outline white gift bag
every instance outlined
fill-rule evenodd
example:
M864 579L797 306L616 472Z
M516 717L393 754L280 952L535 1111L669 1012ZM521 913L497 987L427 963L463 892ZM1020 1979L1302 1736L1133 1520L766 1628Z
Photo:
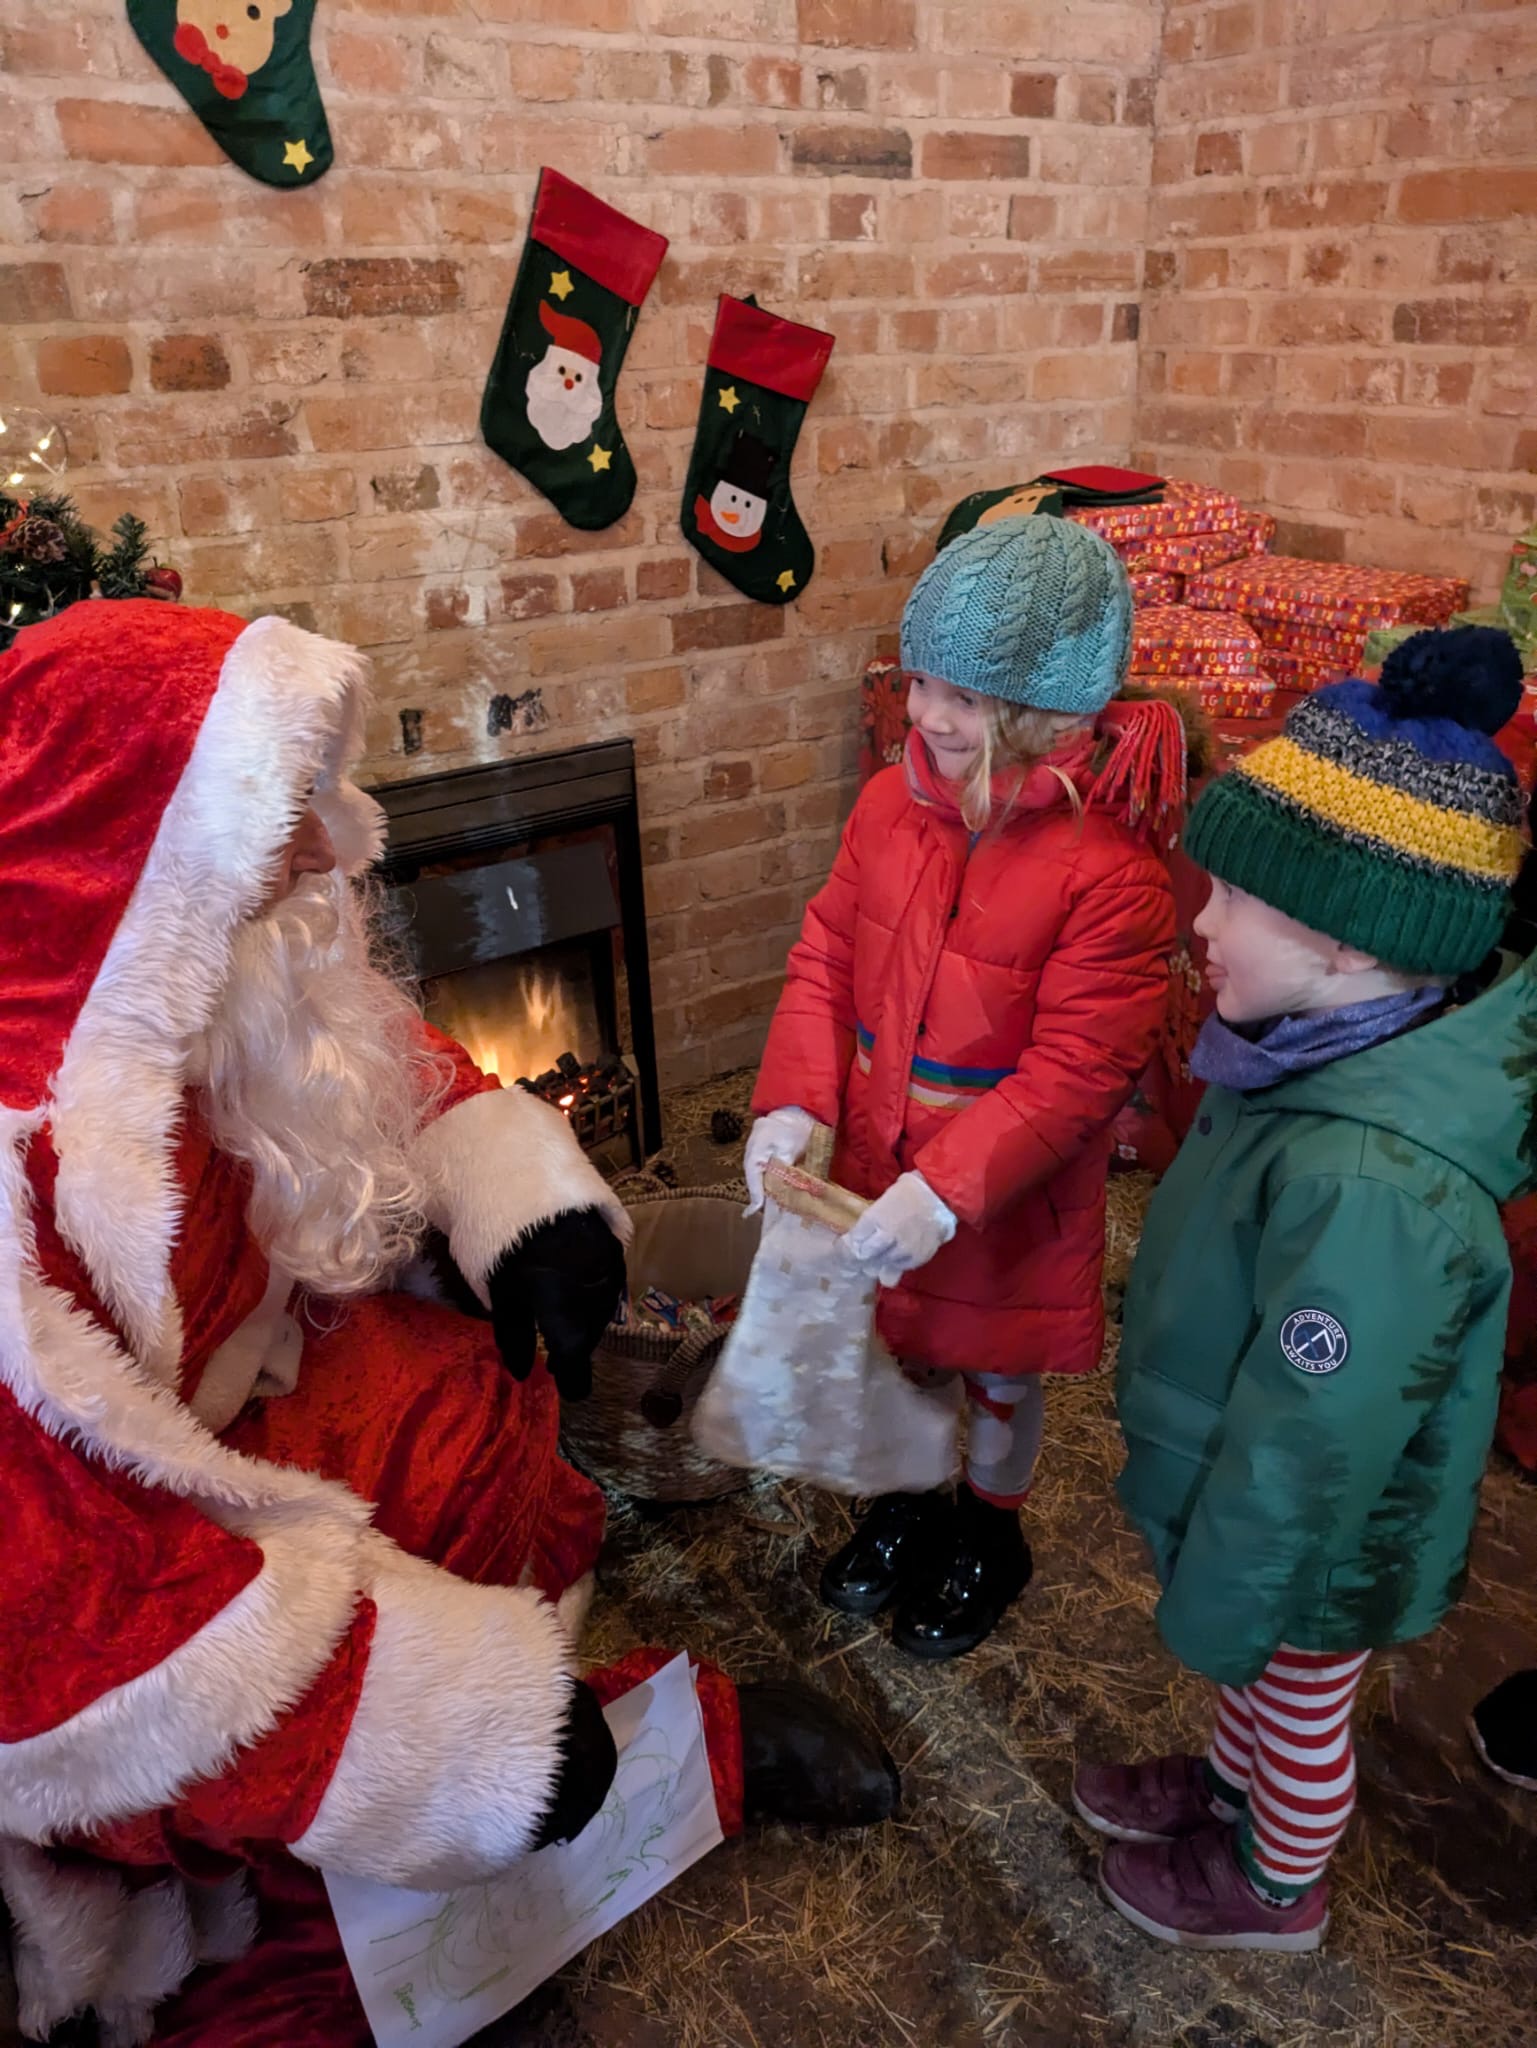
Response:
M847 1495L929 1491L951 1479L958 1465L958 1410L946 1392L919 1388L905 1377L873 1328L876 1282L848 1259L840 1239L867 1206L860 1198L802 1168L773 1165L766 1171L765 1225L738 1316L694 1412L692 1428L701 1450L724 1463L799 1478Z

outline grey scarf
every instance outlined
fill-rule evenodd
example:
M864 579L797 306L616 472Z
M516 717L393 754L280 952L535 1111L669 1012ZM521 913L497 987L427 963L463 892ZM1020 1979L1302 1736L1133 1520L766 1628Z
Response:
M1241 1093L1264 1089L1398 1035L1446 1002L1446 990L1429 986L1335 1009L1273 1019L1257 1027L1255 1037L1246 1036L1213 1013L1207 1020L1191 1053L1191 1069L1198 1079Z

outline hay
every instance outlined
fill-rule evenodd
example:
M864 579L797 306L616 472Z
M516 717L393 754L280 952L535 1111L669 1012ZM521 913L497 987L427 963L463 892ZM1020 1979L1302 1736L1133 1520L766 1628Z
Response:
M1151 1622L1156 1588L1112 1498L1121 1452L1108 1373L1051 1385L1045 1455L1026 1519L1038 1566L1031 1589L992 1640L959 1664L923 1668L894 1652L881 1625L845 1621L816 1600L819 1561L851 1528L849 1505L805 1487L763 1480L730 1501L658 1517L615 1502L591 1649L602 1659L644 1640L683 1642L743 1677L798 1671L879 1723L905 1775L904 1819L870 1836L824 1838L773 1830L719 1851L591 1949L562 1979L561 2015L508 2039L659 2044L659 2048L931 2048L1127 2048L1526 2048L1537 2036L1537 1948L1528 1927L1506 1926L1428 1867L1402 1822L1411 1802L1391 1778L1373 1786L1371 1826L1356 1819L1334 1864L1334 1931L1321 1958L1197 1957L1147 1942L1109 1913L1093 1884L1097 1848L1071 1816L1067 1790L1080 1757L1146 1755L1205 1743L1211 1691L1162 1652ZM1488 1479L1472 1606L1537 1645L1537 1595L1530 1566L1537 1493L1497 1470ZM1113 1305L1126 1282L1150 1182L1129 1175L1111 1181L1106 1285ZM712 1108L745 1108L749 1075L668 1101L669 1150L680 1155L707 1132ZM1372 1666L1360 1718L1371 1739L1392 1732L1396 1656Z

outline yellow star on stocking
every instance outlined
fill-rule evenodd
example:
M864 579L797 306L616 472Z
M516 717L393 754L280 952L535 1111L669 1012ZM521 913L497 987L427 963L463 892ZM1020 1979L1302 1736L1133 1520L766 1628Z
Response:
M610 469L612 452L595 444L587 459L596 474Z
M568 270L563 269L553 274L549 288L550 294L563 301L574 291L574 285Z
M302 175L310 164L314 160L303 139L284 143L284 164Z
M718 400L719 406L730 414L734 413L740 403L739 397L734 386L728 386L721 389L718 393Z
M792 570L787 569L780 573L776 580L778 588L787 594L796 587L796 579Z

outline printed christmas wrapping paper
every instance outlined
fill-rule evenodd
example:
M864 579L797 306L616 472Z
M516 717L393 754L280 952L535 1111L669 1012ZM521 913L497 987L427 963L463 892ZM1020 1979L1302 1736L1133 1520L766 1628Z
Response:
M1120 551L1128 543L1202 534L1247 532L1254 517L1231 495L1194 482L1172 479L1167 482L1162 503L1131 506L1079 507L1069 511L1066 516L1093 529Z
M1181 602L1185 584L1184 576L1153 570L1134 570L1129 570L1128 577L1134 606L1140 609L1177 606Z
M1258 677L1263 671L1262 646L1252 627L1242 618L1179 606L1151 608L1137 613L1134 620L1131 673L1145 676Z
M1195 695L1204 713L1214 719L1254 720L1274 716L1277 692L1275 683L1267 677L1215 677L1190 674L1169 676L1161 679Z
M1121 551L1129 572L1160 571L1189 577L1246 557L1250 551L1247 534L1236 532L1169 536L1122 544Z
M1263 655L1264 672L1282 689L1306 693L1320 686L1340 680L1350 673L1350 668L1337 662L1275 649L1266 649Z
M1468 602L1468 583L1459 579L1274 556L1255 556L1217 568L1193 579L1187 589L1187 603L1198 608L1240 613L1247 617L1295 621L1301 624L1364 632L1378 626L1401 623L1443 624Z

